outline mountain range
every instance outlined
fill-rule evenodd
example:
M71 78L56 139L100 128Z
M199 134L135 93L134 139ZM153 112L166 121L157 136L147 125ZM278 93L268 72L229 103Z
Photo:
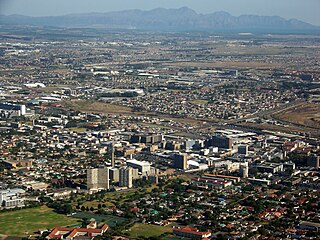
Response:
M156 8L148 11L136 10L128 10L113 12L97 13L72 14L61 16L37 17L31 17L20 15L0 15L0 24L44 26L75 28L106 28L129 29L145 30L164 31L201 31L224 32L237 32L242 31L272 33L299 33L320 32L320 27L295 19L287 20L278 16L265 16L249 15L233 16L226 12L216 12L209 14L199 14L187 7L175 9Z

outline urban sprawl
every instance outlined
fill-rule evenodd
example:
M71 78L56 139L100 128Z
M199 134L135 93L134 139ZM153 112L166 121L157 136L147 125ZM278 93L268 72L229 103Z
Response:
M255 35L247 33L218 35L203 33L165 33L89 30L29 29L14 29L15 34L3 34L0 38L0 136L0 237L16 236L34 239L151 239L318 239L320 227L319 195L320 125L320 53L319 36ZM33 212L38 213L34 223L25 217ZM52 219L62 219L59 223Z

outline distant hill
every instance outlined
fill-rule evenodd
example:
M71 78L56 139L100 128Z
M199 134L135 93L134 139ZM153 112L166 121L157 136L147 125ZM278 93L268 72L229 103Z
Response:
M187 7L176 9L171 9L157 8L149 11L135 10L131 10L103 13L69 14L71 15L44 17L30 17L19 15L0 16L0 24L45 26L62 27L77 27L81 28L88 27L107 28L130 29L144 30L165 31L207 31L218 32L216 31L229 32L245 31L252 32L258 32L299 33L320 32L320 27L319 27L294 19L287 20L277 16L242 15L238 17L233 16L226 12L217 12L209 14L199 14Z

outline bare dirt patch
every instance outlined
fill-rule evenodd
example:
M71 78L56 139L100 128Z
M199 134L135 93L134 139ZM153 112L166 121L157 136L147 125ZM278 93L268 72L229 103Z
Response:
M61 104L66 108L72 109L77 111L86 112L94 112L115 114L127 114L132 113L132 109L131 108L117 105L106 103L96 101L86 100L79 100L75 101L66 101Z
M320 131L320 104L306 103L299 105L280 112L273 116L277 119L302 126L319 129Z

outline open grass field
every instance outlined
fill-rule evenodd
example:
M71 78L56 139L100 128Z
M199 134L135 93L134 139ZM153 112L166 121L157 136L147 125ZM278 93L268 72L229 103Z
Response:
M39 230L50 229L56 226L64 226L77 224L79 220L72 218L68 217L64 215L58 214L54 212L49 208L43 205L42 207L26 209L8 212L0 213L0 235L17 236L23 236L30 235Z
M164 233L169 232L171 233L172 232L172 228L167 226L160 226L148 224L146 224L137 223L126 232L128 233L130 238L134 239L139 237L140 236L147 237L145 238L152 237L157 237Z
M110 215L106 215L98 214L87 212L79 212L81 213L77 213L71 217L80 219L85 218L89 219L94 218L98 223L102 223L103 222L108 224L111 228L115 228L118 225L123 225L128 219L120 217Z
M98 205L101 204L105 204L107 208L112 207L113 207L117 204L123 204L126 202L130 202L132 198L136 197L138 193L139 194L143 194L146 192L151 192L153 188L157 188L155 187L157 186L153 185L149 187L142 190L143 189L132 189L125 191L116 192L112 192L105 194L104 198L102 199L84 202L81 206L98 209ZM74 206L76 206L76 203L74 203Z

